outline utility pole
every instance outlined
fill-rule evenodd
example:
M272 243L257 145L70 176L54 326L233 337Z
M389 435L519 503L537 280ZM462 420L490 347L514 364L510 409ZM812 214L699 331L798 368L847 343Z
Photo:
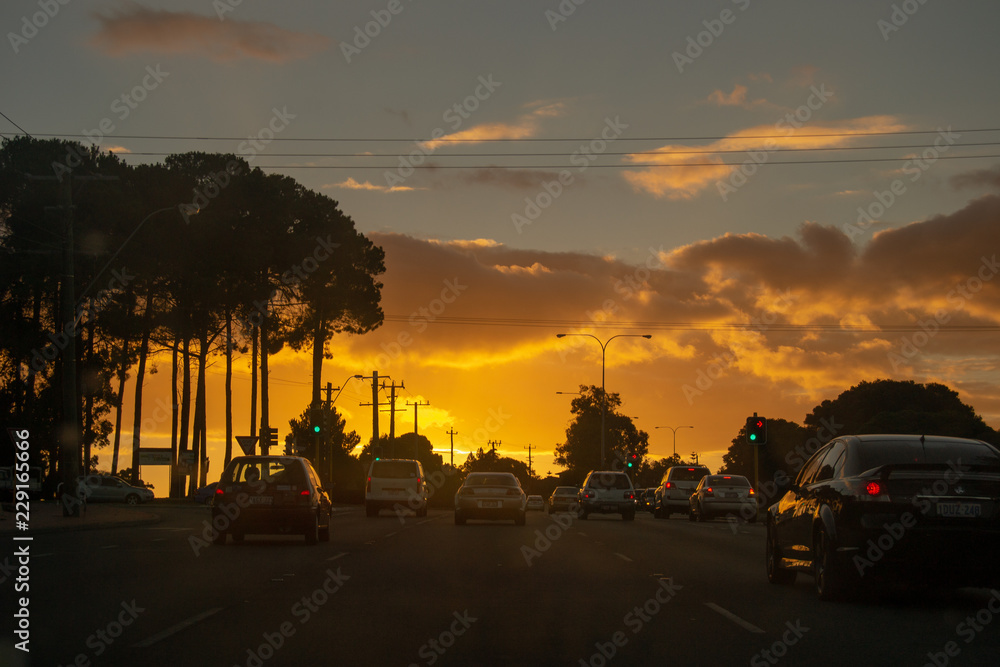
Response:
M454 467L454 437L458 432L453 429L453 426L447 433L450 437L450 464L453 469Z
M414 409L414 459L418 459L418 434L419 436L418 427L418 408L421 406L430 406L429 402L422 403L418 401L419 402L409 403L406 405L412 405Z
M534 449L533 445L529 443L530 444L522 449L528 449L528 468L529 476L533 476L532 467L532 449Z
M405 389L404 382L402 382L397 386L394 381L389 385L390 391L390 423L389 440L391 451L390 458L395 458L395 447L394 424L395 410L396 388ZM383 389L386 387L383 381Z
M378 401L378 374L377 370L374 370L372 376L372 395L373 417L373 427L372 444L373 452L374 454L374 449L377 445L379 437Z

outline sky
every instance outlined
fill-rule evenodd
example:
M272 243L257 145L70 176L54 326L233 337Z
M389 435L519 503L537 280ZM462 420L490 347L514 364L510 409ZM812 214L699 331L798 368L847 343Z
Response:
M606 390L620 394L624 412L649 434L651 456L668 456L693 453L715 470L748 414L802 421L814 406L865 380L881 378L947 383L993 427L1000 427L996 330L1000 320L1000 131L997 127L1000 5L992 1L698 2L445 1L243 2L73 2L9 0L0 9L4 34L0 133L75 138L114 151L130 164L161 162L166 154L193 150L236 153L268 172L286 174L333 199L386 254L382 307L387 319L374 333L333 339L321 379L343 389L335 404L365 442L372 432L371 383L352 376L378 373L398 384L396 434L413 431L413 403L420 403L419 429L447 459L452 430L457 459L495 439L504 455L532 461L536 473L558 472L551 458L571 419L569 392L601 381L603 356ZM286 349L271 359L271 420L281 435L309 402L310 359ZM169 444L169 367L164 357L146 383L144 444ZM222 361L210 369L210 477L222 470ZM236 377L236 434L249 433L249 366L240 358Z

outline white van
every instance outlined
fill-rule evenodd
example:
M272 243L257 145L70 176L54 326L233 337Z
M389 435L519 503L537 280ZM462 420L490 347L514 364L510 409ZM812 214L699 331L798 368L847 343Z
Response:
M391 509L396 511L411 510L418 516L426 516L428 499L426 479L420 461L407 459L377 459L372 462L368 474L365 489L365 508L367 517L376 517L381 509Z

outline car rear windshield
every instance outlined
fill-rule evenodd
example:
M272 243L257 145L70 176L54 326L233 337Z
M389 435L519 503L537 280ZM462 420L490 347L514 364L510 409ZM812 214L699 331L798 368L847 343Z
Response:
M401 461L383 460L374 462L371 474L372 477L380 478L401 479L415 478L418 477L416 463L409 461Z
M750 486L749 482L745 477L739 476L729 476L715 475L706 480L706 485L719 486L746 487Z
M864 471L890 464L905 464L910 463L1000 466L1000 455L992 448L983 444L971 442L942 442L928 441L923 444L916 440L911 441L874 441L864 442L860 448L861 456L861 470Z
M573 487L557 487L555 490L555 495L560 496L575 496L577 493L577 489Z
M599 489L628 489L632 488L631 482L626 475L618 473L594 473L589 479L587 485L592 488Z
M293 459L248 459L241 461L235 462L228 479L238 483L251 483L260 480L270 484L305 486L307 481L301 463Z
M465 482L465 486L519 486L519 484L514 476L510 475L470 475Z
M670 481L692 481L696 482L701 480L709 471L705 468L672 468L669 473L669 477Z

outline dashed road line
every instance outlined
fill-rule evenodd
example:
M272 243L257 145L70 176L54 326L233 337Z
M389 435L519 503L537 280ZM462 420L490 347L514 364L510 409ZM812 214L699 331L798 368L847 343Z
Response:
M223 608L222 607L209 609L202 613L185 620L143 641L133 645L133 648L146 648L155 644L183 630L192 625L221 611Z
M723 616L752 633L763 633L765 631L720 606L711 602L707 602L704 604Z

